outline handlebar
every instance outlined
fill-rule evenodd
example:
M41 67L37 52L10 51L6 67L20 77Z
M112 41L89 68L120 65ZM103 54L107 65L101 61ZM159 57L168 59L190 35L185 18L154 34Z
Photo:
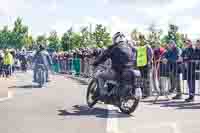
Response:
M108 66L101 64L100 64L97 66L95 67L102 67L106 69L108 68ZM89 65L94 66L93 64L89 64Z

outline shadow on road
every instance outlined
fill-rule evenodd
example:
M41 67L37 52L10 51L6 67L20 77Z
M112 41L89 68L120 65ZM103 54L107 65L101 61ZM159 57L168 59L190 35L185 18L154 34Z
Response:
M159 100L155 103L153 104L153 100L148 100L144 101L141 101L145 103L150 103L149 105L160 105L160 107L175 107L177 109L200 109L200 103L193 103L195 102L188 103L184 101L175 101L163 100Z
M141 102L148 103L152 103L153 105L153 103L155 104L159 103L160 102L165 102L170 100L167 99L159 99L159 101L158 99L156 103L153 102L155 102L155 100L141 100Z
M200 111L200 104L198 105L193 106L193 105L188 106L184 106L177 108L180 109L199 109Z
M21 86L12 86L8 88L22 88L26 89L39 88L38 85L25 85Z
M79 105L75 105L74 107L73 105L73 109L72 112L68 112L67 110L58 110L59 114L57 115L64 116L94 116L100 118L126 118L131 116L129 115L123 114L117 111L118 110L113 110L109 111L111 110L108 111L107 109L99 108L92 108L92 109L88 107L83 105L84 106Z
M200 103L189 103L182 101L170 101L172 102L165 103L160 107L176 107L176 109L200 109Z
M77 77L70 76L66 77L69 78L77 82L82 85L88 85L88 81L84 79L82 79L76 76Z

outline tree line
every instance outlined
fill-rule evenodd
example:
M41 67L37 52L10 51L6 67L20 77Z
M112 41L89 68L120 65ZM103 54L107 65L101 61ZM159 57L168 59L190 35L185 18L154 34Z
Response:
M7 26L0 27L0 49L10 48L19 49L25 48L30 50L35 49L41 44L45 45L47 47L56 51L66 51L71 50L75 48L86 47L103 47L111 44L111 36L106 27L100 24L95 25L95 30L92 32L89 31L89 26L81 27L80 32L74 32L72 28L68 29L60 38L57 33L56 30L51 31L48 36L44 34L42 35L38 35L38 36L34 38L29 32L29 27L23 24L23 22L22 18L18 17L14 23L14 27L12 29Z
M95 29L92 33L88 26L82 27L80 28L80 32L75 32L74 33L73 28L66 29L66 31L60 38L57 33L56 30L50 32L48 36L47 37L44 33L43 35L38 35L38 36L34 38L29 32L29 27L23 24L23 22L22 18L18 17L15 21L14 23L14 27L12 29L7 26L0 27L0 49L10 48L19 49L25 48L30 50L35 49L41 44L45 45L47 47L56 51L66 51L71 50L75 48L86 47L102 47L107 46L111 44L111 36L106 27L101 24L97 24L95 25ZM148 30L149 30L148 34L145 39L147 40L150 45L160 45L166 43L170 40L174 40L181 48L186 37L184 35L178 32L178 27L175 25L169 25L169 31L167 35L163 35L163 33L161 29L156 29L156 27L154 24L150 25ZM139 37L142 33L137 30L138 29L133 29L131 36L132 40L134 40L139 41Z

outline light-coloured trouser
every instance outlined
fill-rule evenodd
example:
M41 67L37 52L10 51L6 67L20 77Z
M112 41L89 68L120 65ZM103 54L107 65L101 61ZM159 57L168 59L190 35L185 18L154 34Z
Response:
M116 78L117 73L112 69L108 69L108 70L98 74L97 76L98 84L100 86L98 86L100 94L104 94L103 95L107 92L106 88L104 88L105 81L110 80L115 80Z
M169 77L165 77L161 76L160 79L160 92L164 93L162 92L168 92L171 87L170 80L170 78Z

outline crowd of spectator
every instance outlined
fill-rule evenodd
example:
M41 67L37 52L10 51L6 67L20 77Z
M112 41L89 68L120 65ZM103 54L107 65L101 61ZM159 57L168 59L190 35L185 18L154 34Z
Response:
M131 41L129 43L133 48L135 54L133 58L134 68L140 70L142 77L143 84L142 89L143 93L143 97L147 97L152 95L152 88L150 82L159 81L159 86L154 85L154 89L160 89L161 96L166 90L170 90L167 92L171 93L176 91L176 96L172 99L181 99L183 92L181 86L181 74L182 76L182 80L186 80L188 85L189 92L189 98L185 99L188 102L193 101L195 96L196 80L200 80L200 40L197 40L194 44L192 41L188 40L184 42L184 47L180 48L176 45L175 41L169 41L169 43L157 46L151 47L145 42L145 38L141 36L140 43ZM66 52L55 52L50 54L53 62L52 69L54 73L61 73L74 74L78 76L86 77L90 77L93 73L92 68L92 62L106 50L106 48L79 48ZM29 61L28 57L25 53L25 51L19 52L6 50L0 50L0 76L4 76L8 77L12 75L16 68L19 69L23 66L23 64L27 65L32 60ZM106 62L105 65L111 65L110 62Z
M7 78L11 77L13 73L17 70L19 70L26 71L28 67L28 64L31 63L31 58L30 61L25 51L23 50L21 51L17 51L13 49L3 49L5 50L0 50L0 77L7 77Z
M152 47L144 42L136 43L130 42L133 47L133 51L135 51L135 55L133 59L135 66L132 66L136 69L139 69L141 72L144 84L143 89L142 87L144 97L148 97L148 96L152 95L152 92L150 84L150 74L156 74L159 81L159 86L161 93L164 89L168 89L170 93L174 92L176 90L177 95L172 99L181 99L183 94L180 81L180 74L182 74L183 80L187 80L189 91L189 97L185 100L189 102L194 100L195 93L196 80L199 80L200 74L198 71L200 68L200 41L198 40L194 43L189 40L185 41L185 44L183 48L179 48L174 41L171 40L168 44L157 46L159 47ZM70 73L76 72L76 74L81 76L88 77L92 74L92 67L91 65L95 58L103 52L107 48L79 48L81 49L76 49L69 52L53 53L52 55L53 63L53 67L54 72L61 73ZM146 58L142 57L142 64L139 65L139 50L143 51L145 50L141 48L146 48L146 54L140 54L146 56ZM168 88L167 86L162 84L168 84ZM153 71L154 68L157 71Z
M175 43L174 41L170 41L170 43L165 47L154 50L154 53L157 61L159 60L159 74L161 81L160 85L166 84L171 85L166 88L170 90L168 91L173 93L176 88L176 96L172 98L175 99L181 99L183 94L180 81L181 76L180 76L182 73L182 79L187 81L188 86L189 90L189 98L186 99L187 102L193 101L195 96L196 80L199 80L200 76L200 74L198 70L200 70L200 41L198 40L197 39L196 43L192 43L192 41L188 40L184 42L186 43L185 44L184 48L178 48ZM156 56L157 56L160 55L160 58ZM167 89L163 87L162 87L160 88Z

